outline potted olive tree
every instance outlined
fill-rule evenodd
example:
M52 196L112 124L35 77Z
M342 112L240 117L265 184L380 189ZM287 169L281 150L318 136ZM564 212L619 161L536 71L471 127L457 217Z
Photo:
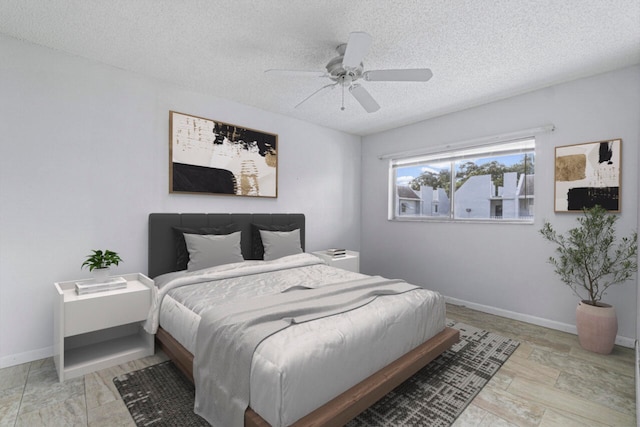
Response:
M566 234L559 234L547 220L539 231L545 239L556 244L556 257L551 256L548 261L555 267L555 271L563 282L569 286L580 299L576 312L576 323L580 344L584 349L603 354L609 354L613 348L617 332L617 318L614 307L601 301L610 286L628 281L637 270L637 231L619 240L616 238L615 226L618 216L608 213L606 209L596 205L592 208L584 209L582 217L577 218L578 226L569 230Z
M88 267L89 271L93 272L95 278L104 278L109 275L110 267L112 265L119 265L120 262L123 262L119 255L115 252L108 250L92 250L92 254L88 255L86 259L81 266L81 268Z

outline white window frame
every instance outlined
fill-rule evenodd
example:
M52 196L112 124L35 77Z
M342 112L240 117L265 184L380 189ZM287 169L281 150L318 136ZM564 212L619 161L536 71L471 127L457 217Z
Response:
M513 139L505 139L497 137L492 137L490 142L458 144L447 146L443 149L430 151L402 153L380 157L389 160L388 219L392 221L459 222L473 222L533 224L534 220L533 212L528 217L496 218L487 217L477 218L465 218L458 214L456 219L455 202L456 190L455 167L456 162L465 159L474 160L480 157L503 156L503 155L532 153L535 159L535 148L536 140L534 132L530 132L527 136ZM450 170L451 176L450 185L449 216L405 216L397 214L397 184L396 169L407 166L424 164L428 162L435 163L450 163ZM525 194L525 200L529 197L535 200L535 194L531 197ZM542 128L546 130L553 130L553 126L549 129ZM535 187L535 171L534 173L534 189ZM488 198L488 204L492 199ZM518 204L519 199L515 199Z

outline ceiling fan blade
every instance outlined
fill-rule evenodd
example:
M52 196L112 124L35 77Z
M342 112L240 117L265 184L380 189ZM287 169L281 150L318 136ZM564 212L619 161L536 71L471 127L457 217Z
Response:
M372 40L371 36L365 32L352 32L349 37L343 58L343 67L346 69L359 67L364 57L367 53L371 44Z
M423 69L412 69L378 70L371 70L363 73L363 78L368 81L428 81L433 75L430 69L425 68Z
M286 76L293 76L314 77L326 77L330 75L327 72L323 71L299 70L275 69L269 69L264 71L265 74L279 75Z
M372 113L377 111L381 108L375 100L363 86L356 84L349 87L349 90L354 97L362 106L368 113Z
M297 104L294 108L297 108L302 104L312 97L325 89L329 88L330 87L334 87L339 83L331 83L333 84L329 84L322 87L317 90Z

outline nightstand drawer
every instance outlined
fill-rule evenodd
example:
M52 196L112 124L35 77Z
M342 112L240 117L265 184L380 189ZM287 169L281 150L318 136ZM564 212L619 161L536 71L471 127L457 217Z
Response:
M91 295L80 296L72 301L67 301L65 305L64 336L66 337L106 328L145 320L149 311L151 300L151 292L149 288L136 282L129 282L126 290L109 291Z

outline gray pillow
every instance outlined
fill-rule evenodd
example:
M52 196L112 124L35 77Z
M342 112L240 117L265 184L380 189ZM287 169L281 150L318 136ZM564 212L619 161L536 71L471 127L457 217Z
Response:
M189 255L184 238L184 234L197 234L201 235L205 234L210 235L226 235L234 232L241 231L238 225L233 223L221 226L210 226L199 228L173 227L174 233L174 241L176 253L176 271L182 270L186 270L189 259Z
M244 261L241 251L240 241L241 237L241 231L225 235L212 235L184 234L186 246L189 253L189 261L187 265L187 270L192 271L224 264Z
M260 234L264 248L264 260L268 261L280 258L285 256L303 253L300 240L300 229L296 229L292 231L274 231L260 230Z
M260 233L260 230L275 231L292 231L295 229L300 227L295 224L278 225L268 224L251 224L251 228L252 230L251 235L252 239L251 244L252 244L251 251L251 259L260 260L264 260L264 248Z

